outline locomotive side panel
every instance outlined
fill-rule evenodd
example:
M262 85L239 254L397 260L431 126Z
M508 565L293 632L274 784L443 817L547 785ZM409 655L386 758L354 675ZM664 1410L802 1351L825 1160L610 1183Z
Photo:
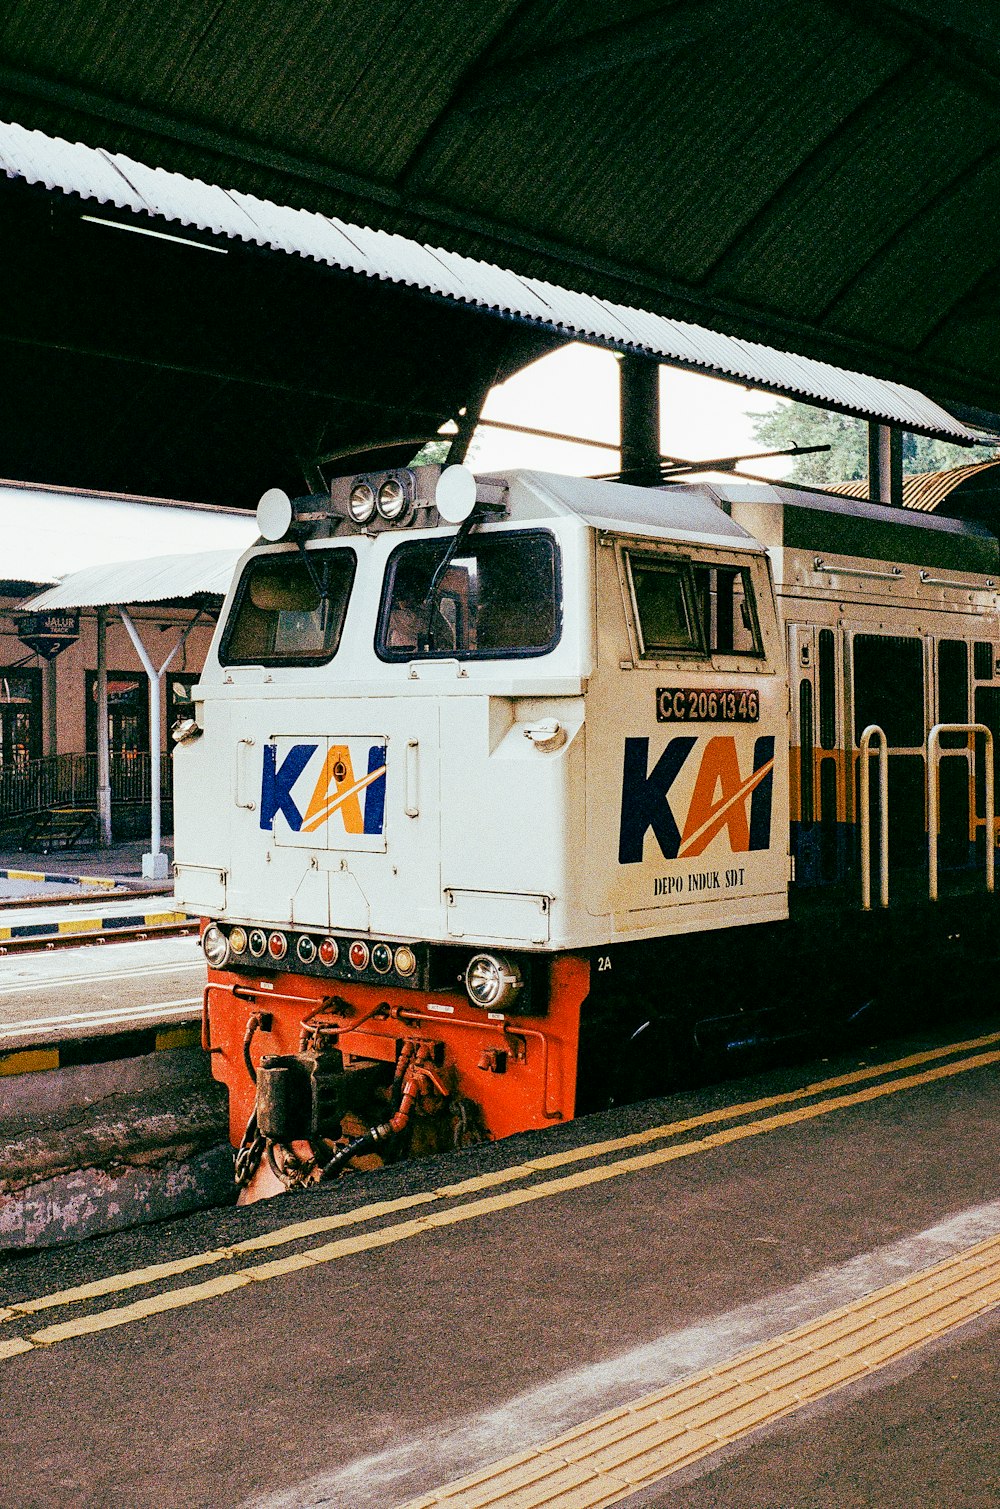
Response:
M766 559L760 553L626 539L604 539L597 553L598 667L588 689L588 908L603 920L609 942L781 919L787 915L788 843L787 700L784 663Z

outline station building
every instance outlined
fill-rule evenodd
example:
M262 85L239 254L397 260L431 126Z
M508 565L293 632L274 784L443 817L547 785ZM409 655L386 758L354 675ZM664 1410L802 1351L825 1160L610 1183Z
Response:
M17 842L33 814L55 804L94 805L98 742L98 662L103 658L107 681L107 710L112 789L121 824L148 799L150 739L149 679L117 603L122 603L151 661L158 668L181 640L160 687L161 742L169 750L169 727L185 712L207 652L226 581L239 555L257 535L253 517L237 509L2 482L0 492L0 829ZM24 606L68 575L89 569L104 605L39 613ZM161 563L183 556L194 589L181 598L172 596Z

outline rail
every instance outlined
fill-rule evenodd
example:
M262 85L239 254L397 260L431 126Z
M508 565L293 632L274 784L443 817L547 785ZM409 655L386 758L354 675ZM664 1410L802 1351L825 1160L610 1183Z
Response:
M77 806L82 805L95 806L97 799L97 758L95 753L68 753L38 759L14 762L0 767L0 819L24 818L57 805ZM117 804L146 803L150 798L151 784L150 755L143 751L131 751L111 755L110 776L112 801ZM161 794L169 798L171 777L169 761L164 759L161 774Z
M927 765L929 896L931 900L938 900L938 847L940 832L940 760L947 755L960 755L967 758L969 749L942 750L940 746L941 735L949 734L982 735L986 740L985 761L985 811L986 889L992 893L995 888L995 812L994 741L991 729L982 723L939 723L931 729L928 740L928 760Z
M885 733L878 725L867 725L862 734L859 747L860 761L860 823L862 908L867 911L871 910L871 823L870 800L870 761L873 744L877 746L879 766L879 805L880 907L889 907L889 836L888 813L888 748Z

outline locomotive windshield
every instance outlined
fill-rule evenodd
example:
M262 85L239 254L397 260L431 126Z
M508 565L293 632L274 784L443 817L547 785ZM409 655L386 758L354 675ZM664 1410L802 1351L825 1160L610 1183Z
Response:
M245 568L220 647L219 658L222 665L304 666L328 663L337 651L356 569L356 556L353 550L337 549L294 556L286 553L257 556Z
M559 561L555 540L547 531L518 531L470 537L434 582L450 542L446 539L404 543L389 558L377 637L377 653L384 660L404 660L437 655L476 658L505 658L545 654L556 646L561 630Z

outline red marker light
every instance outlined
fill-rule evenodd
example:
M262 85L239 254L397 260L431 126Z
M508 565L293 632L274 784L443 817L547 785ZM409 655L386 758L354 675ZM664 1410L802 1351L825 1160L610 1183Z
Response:
M268 951L271 957L276 960L283 959L287 951L287 941L284 935L278 932L272 932L268 938Z
M322 964L327 967L331 967L336 964L339 956L339 950L336 940L329 938L325 938L320 943L318 949L318 956Z
M351 944L349 952L349 959L352 967L359 972L367 968L369 957L369 950L367 944L360 940L356 940Z

